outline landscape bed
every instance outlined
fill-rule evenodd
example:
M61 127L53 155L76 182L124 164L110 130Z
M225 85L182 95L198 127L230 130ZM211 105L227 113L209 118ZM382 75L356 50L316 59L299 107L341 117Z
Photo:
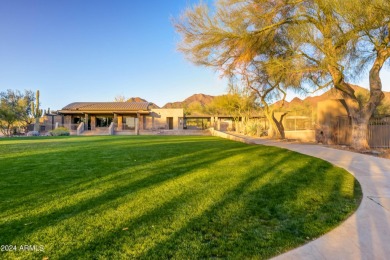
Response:
M322 160L278 148L244 144L214 137L174 136L100 136L96 137L43 137L0 139L0 243L5 250L0 252L0 259L29 258L65 259L174 258L178 259L201 258L269 258L308 242L334 228L355 211L360 202L362 194L360 186L351 174Z

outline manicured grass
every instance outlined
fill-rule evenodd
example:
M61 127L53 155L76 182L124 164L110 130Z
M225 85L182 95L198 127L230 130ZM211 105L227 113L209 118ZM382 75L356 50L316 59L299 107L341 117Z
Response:
M63 137L0 139L0 245L17 245L17 251L0 252L0 259L14 258L85 259L174 258L178 259L199 258L268 258L303 244L329 231L350 215L357 208L362 195L360 187L353 177L345 171L321 160L277 148L249 145L211 137L139 136L107 136L103 137ZM38 252L20 251L20 245L36 245ZM44 252L39 251L39 246L44 246Z

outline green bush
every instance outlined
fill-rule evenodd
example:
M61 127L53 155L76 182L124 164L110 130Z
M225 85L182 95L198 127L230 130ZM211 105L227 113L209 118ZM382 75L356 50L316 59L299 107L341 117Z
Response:
M50 134L53 136L69 136L70 134L69 130L67 128L63 127L59 127L55 129L51 131L50 130Z

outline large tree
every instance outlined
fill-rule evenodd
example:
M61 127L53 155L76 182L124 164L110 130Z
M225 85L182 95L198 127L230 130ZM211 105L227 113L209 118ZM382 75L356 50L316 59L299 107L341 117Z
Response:
M13 130L16 125L24 127L28 124L32 122L31 115L31 108L30 104L34 99L34 95L32 91L25 91L24 94L17 90L10 90L10 89L4 92L0 92L0 130L4 135L9 136L13 135Z
M114 102L126 102L127 100L127 98L123 95L116 95L114 98Z
M369 120L384 96L382 90L382 84L380 76L380 71L390 56L390 40L389 36L390 22L390 2L386 0L351 0L347 1L325 0L302 1L299 11L302 20L300 24L292 24L290 35L300 47L300 53L305 60L306 64L317 67L317 71L321 76L316 79L324 84L328 81L341 93L346 102L352 121L352 147L361 150L369 148L367 138ZM350 82L362 76L364 69L369 69L369 80L370 96L366 103L359 102L359 97L355 92L354 85Z
M253 93L249 92L247 88L243 88L238 82L234 82L233 78L229 84L229 85L227 94L215 97L212 102L205 107L205 112L212 115L221 116L225 116L227 115L232 116L234 121L237 125L240 119L244 124L259 110L259 106L257 103L257 97Z
M303 71L293 69L296 61L295 53L291 51L289 39L285 35L288 23L292 19L289 15L294 6L281 1L257 1L225 1L217 1L215 12L211 13L206 5L200 4L189 10L183 15L182 19L175 24L177 31L184 37L179 48L194 64L212 67L221 72L223 76L240 79L245 86L256 94L272 127L269 135L279 138L284 138L284 129L282 123L284 114L276 118L274 107L269 105L279 99L285 99L287 89L302 90L302 77Z
M302 89L303 84L318 89L332 86L342 93L346 101L352 121L352 146L357 149L368 149L367 134L368 121L383 97L380 71L390 56L389 20L390 16L389 0L351 0L347 1L327 0L221 0L216 3L215 11L210 12L206 5L200 5L188 10L184 15L182 20L176 23L177 31L184 37L180 48L188 58L197 64L215 67L226 75L239 74L262 97L267 106L270 96L281 95L289 88ZM363 106L355 93L351 80L359 76L364 68L369 68L370 98Z

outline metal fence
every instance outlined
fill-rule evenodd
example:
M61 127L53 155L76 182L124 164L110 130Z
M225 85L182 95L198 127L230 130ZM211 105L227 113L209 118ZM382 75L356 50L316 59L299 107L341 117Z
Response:
M338 118L336 126L334 130L334 134L332 134L332 138L334 143L342 145L349 145L351 142L351 132L352 122L350 117L348 116L340 116Z
M206 118L186 118L184 124L184 129L201 130L208 129L206 128L210 127L210 119Z
M370 147L375 148L390 148L390 115L382 118L374 118L370 119L368 127L368 136L367 136ZM338 118L336 126L334 126L333 130L334 134L332 136L333 142L337 144L344 145L349 145L351 142L351 134L352 122L350 116L343 116Z
M368 128L368 139L370 147L381 148L390 148L390 116L388 117L371 119Z
M285 116L283 120L283 124L285 131L295 131L310 130L314 130L315 128L315 113L310 109L306 110L297 110L288 112L286 116Z

